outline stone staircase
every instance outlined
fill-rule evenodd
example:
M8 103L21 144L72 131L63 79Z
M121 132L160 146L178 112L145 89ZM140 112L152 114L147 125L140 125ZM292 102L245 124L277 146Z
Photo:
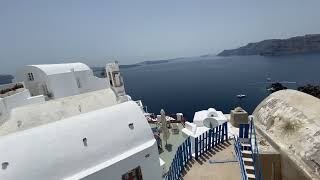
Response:
M247 174L247 176L248 180L252 180L256 179L255 175L255 171L254 167L252 154L251 147L250 143L248 141L250 140L248 139L241 138L240 140L241 142L241 147L242 159L244 163L244 167Z
M252 179L263 180L262 171L259 158L259 151L256 134L254 126L253 116L249 116L249 120L248 124L240 124L239 131L239 136L234 136L235 141L234 146L235 151L237 158L239 162L241 175L242 176L242 180L247 180Z

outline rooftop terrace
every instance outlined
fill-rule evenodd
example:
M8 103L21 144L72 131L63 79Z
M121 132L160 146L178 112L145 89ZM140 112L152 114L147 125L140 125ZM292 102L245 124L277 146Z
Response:
M191 160L185 169L187 170L183 172L181 179L186 180L196 180L194 179L203 180L237 180L241 179L240 167L238 162L224 162L227 161L231 161L236 160L232 143L234 141L226 142L217 146L218 147L210 151L205 154L198 160ZM209 160L214 160L215 163L210 163Z
M224 179L232 180L241 179L241 175L240 170L239 163L235 154L233 144L233 140L229 140L217 145L213 149L209 150L201 156L197 160L193 157L185 166L184 170L182 171L180 179L185 180L206 180L217 179L226 180ZM175 134L172 131L172 129L169 130L170 136L167 142L168 145L166 147L164 141L162 141L162 149L159 149L160 158L165 161L165 172L168 172L170 167L172 164L179 147L186 141L187 137L183 136L182 129L184 128L182 124L178 122L179 133ZM234 132L234 129L229 128L229 132L228 136L231 137L233 133L238 133L238 131ZM157 126L156 124L149 124L153 128ZM162 140L163 138L163 133L159 133Z

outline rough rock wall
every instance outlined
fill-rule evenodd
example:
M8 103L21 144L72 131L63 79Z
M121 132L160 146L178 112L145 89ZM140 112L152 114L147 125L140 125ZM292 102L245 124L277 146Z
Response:
M301 92L292 90L282 90L272 94L259 104L259 105L255 110L253 114L256 118L256 125L268 136L272 139L281 150L290 160L296 164L296 167L300 167L300 170L312 179L319 179L320 175L320 100L316 98ZM284 172L284 179L288 179L285 174L290 175L288 172Z

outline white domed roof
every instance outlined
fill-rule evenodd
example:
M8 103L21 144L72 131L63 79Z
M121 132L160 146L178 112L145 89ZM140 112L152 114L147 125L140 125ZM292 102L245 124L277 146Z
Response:
M66 63L62 64L50 64L34 65L30 65L31 67L35 67L43 71L45 74L50 75L55 74L59 74L74 71L85 71L92 70L86 64L82 63Z
M293 90L282 90L274 93L269 96L258 105L253 114L257 120L255 124L281 148L284 152L288 153L288 157L293 159L301 167L306 170L310 176L320 176L320 167L319 169L320 160L320 100L307 94Z
M217 111L213 108L209 108L208 111L207 117L217 117L218 115Z

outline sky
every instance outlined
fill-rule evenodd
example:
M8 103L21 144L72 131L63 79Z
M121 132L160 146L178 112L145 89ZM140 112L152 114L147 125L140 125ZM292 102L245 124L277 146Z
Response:
M91 66L103 66L108 62L117 60L122 64L128 64L148 60L154 60L210 54L215 54L225 49L237 48L248 43L273 38L285 38L300 35L320 33L320 0L130 0L124 1L118 0L21 0L0 0L0 74L8 73L12 74L24 65L71 62L83 62Z

